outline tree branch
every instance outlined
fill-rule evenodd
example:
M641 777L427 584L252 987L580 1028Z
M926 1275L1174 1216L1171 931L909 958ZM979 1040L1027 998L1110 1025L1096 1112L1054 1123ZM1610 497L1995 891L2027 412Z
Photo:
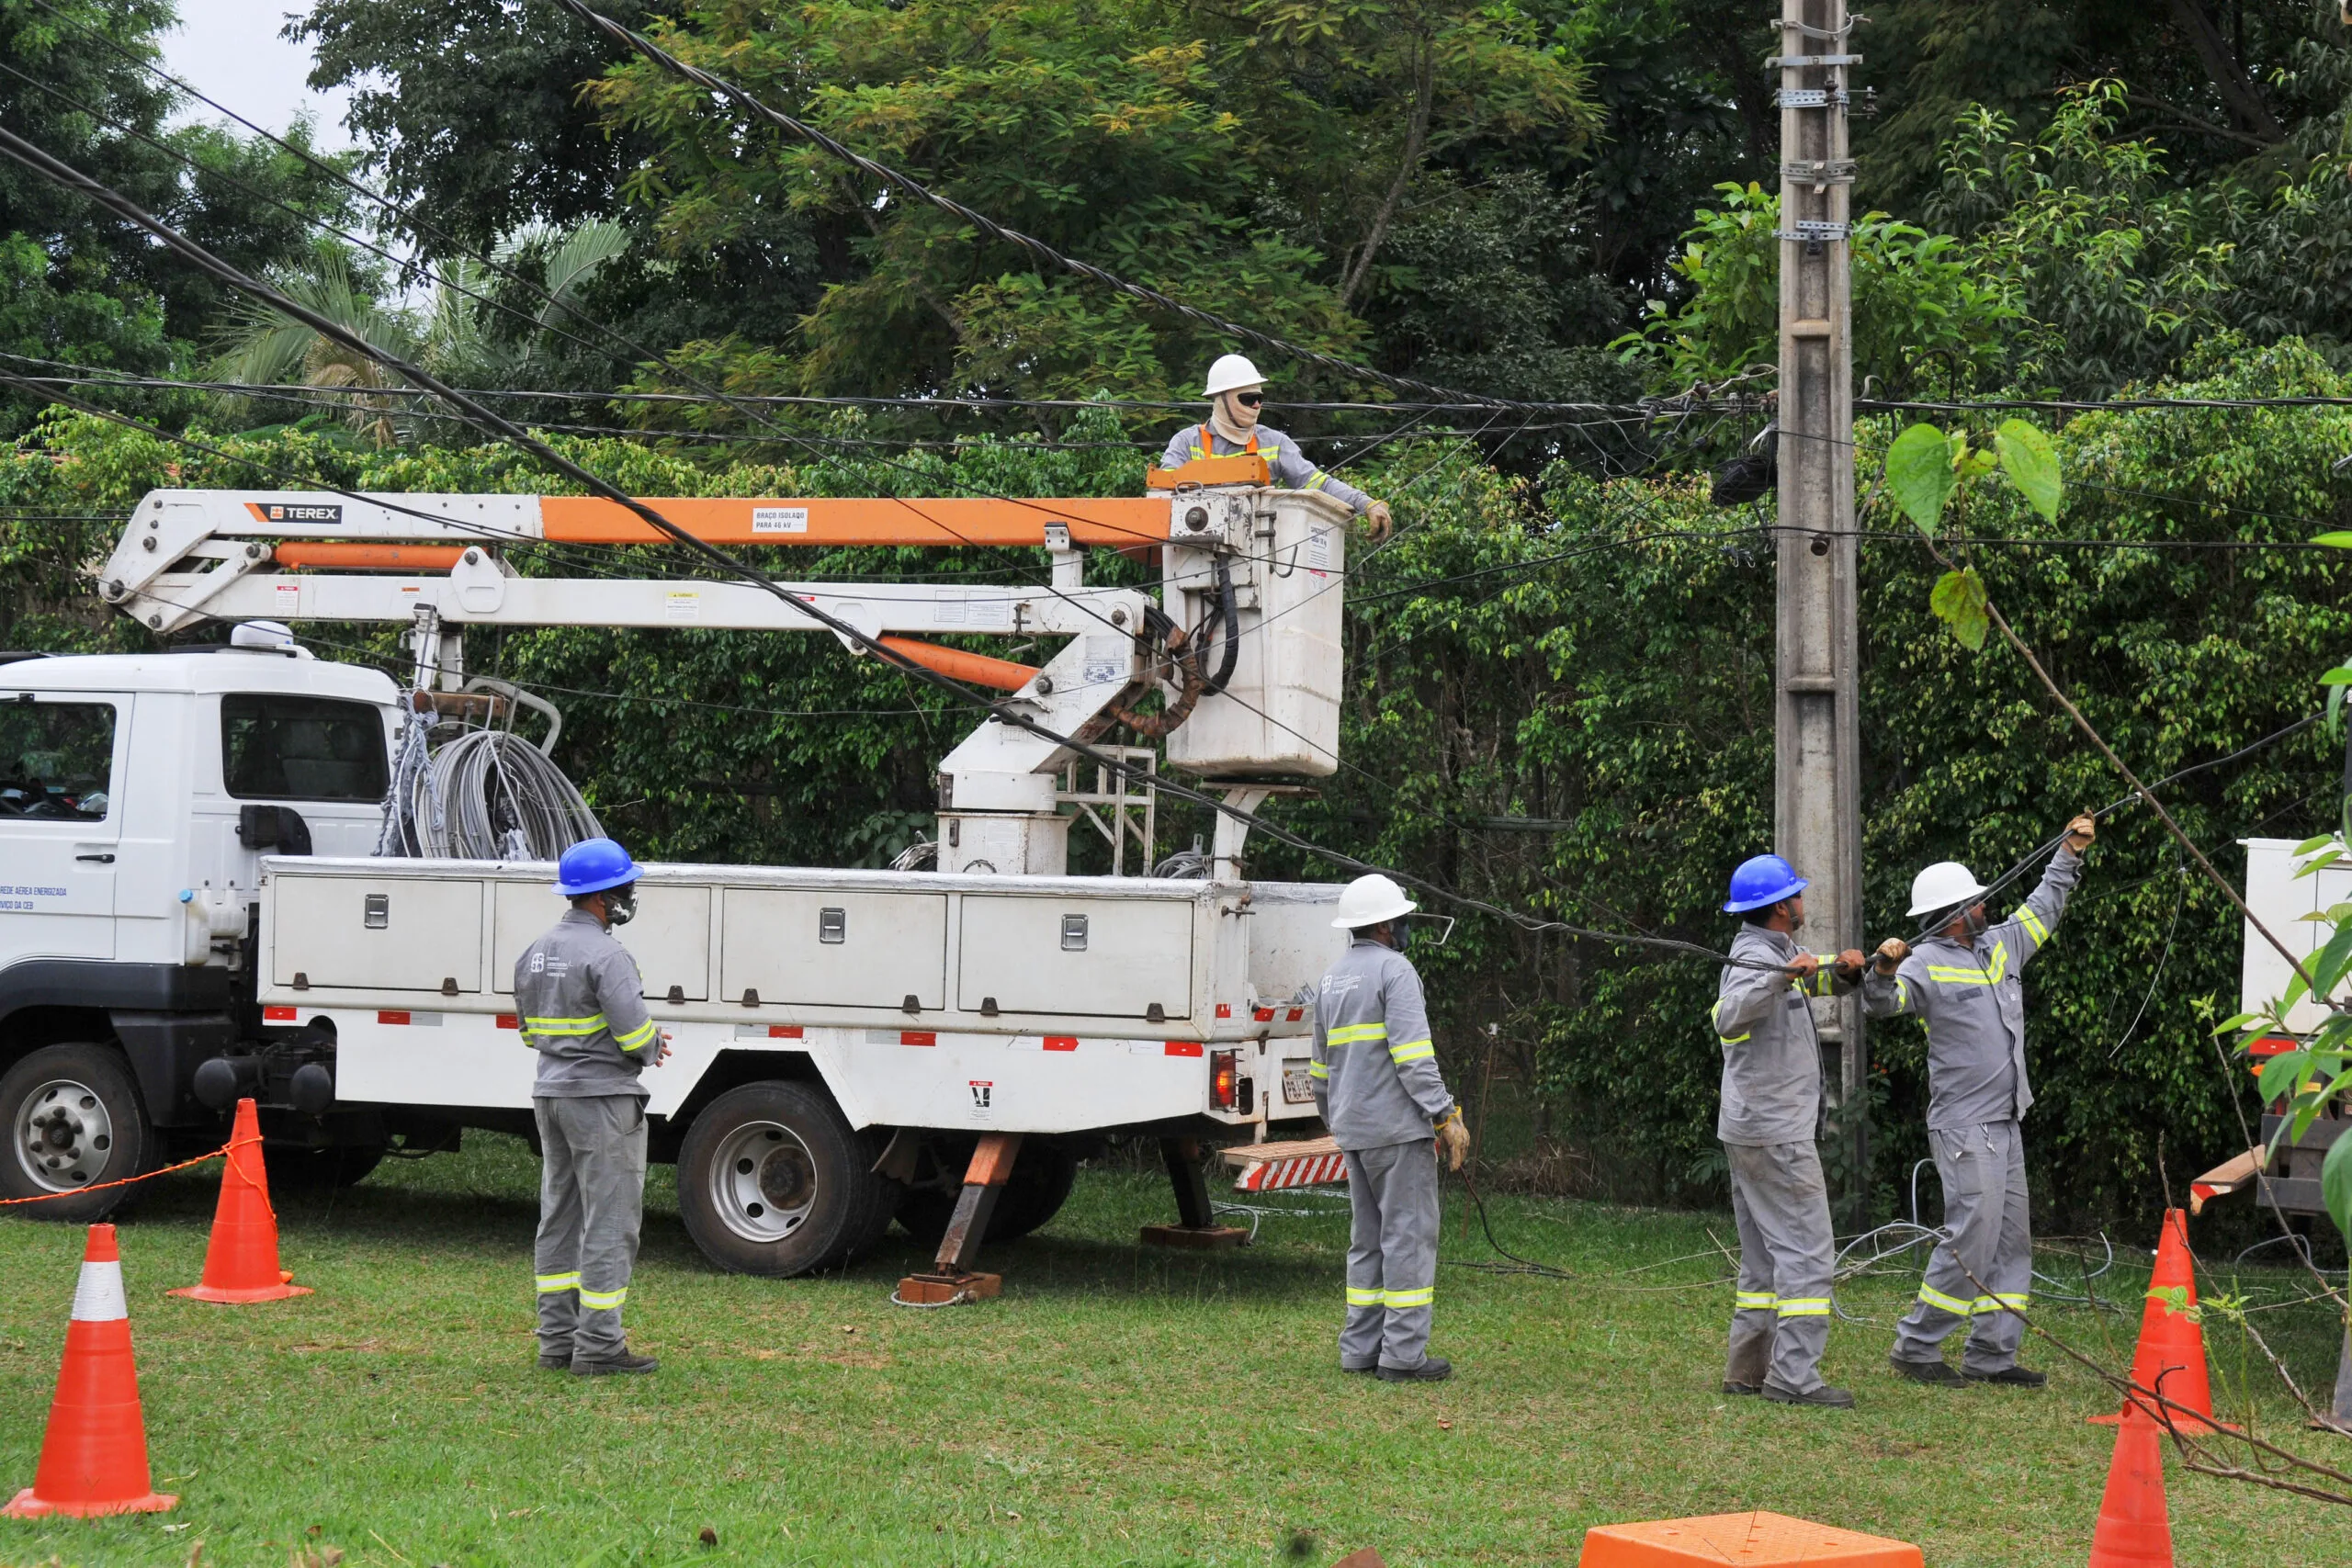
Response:
M2285 141L2286 133L2199 0L2171 0L2171 10L2190 39L2208 76L2236 120L2266 146Z
M1351 304L1368 276L1374 257L1380 247L1414 175L1418 173L1424 149L1434 100L1435 73L1433 50L1425 43L1419 55L1415 99L1403 153L1396 176L1376 212L1357 255L1343 282L1340 299L1343 306Z

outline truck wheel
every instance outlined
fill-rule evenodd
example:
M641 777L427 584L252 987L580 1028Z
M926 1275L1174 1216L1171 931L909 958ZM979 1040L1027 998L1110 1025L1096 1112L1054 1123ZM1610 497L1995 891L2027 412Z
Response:
M24 1198L56 1193L75 1194L23 1205L17 1212L41 1219L85 1224L103 1219L121 1206L137 1189L125 1187L85 1192L81 1190L134 1176L145 1168L153 1139L128 1066L112 1048L76 1043L48 1046L27 1055L0 1077L0 1114L6 1114L11 1150L0 1159L0 1196Z
M982 1244L1013 1241L1048 1224L1069 1196L1078 1163L1069 1149L1059 1144L1024 1141L1003 1190L1000 1194ZM960 1190L919 1189L908 1190L898 1203L897 1222L923 1247L935 1248L944 1234ZM970 1154L967 1146L952 1165L959 1170Z
M679 1206L688 1234L707 1257L728 1271L775 1277L797 1276L840 1262L880 1230L893 1195L891 1183L871 1171L874 1153L822 1089L792 1081L766 1081L742 1086L718 1096L696 1116L685 1134L677 1160Z

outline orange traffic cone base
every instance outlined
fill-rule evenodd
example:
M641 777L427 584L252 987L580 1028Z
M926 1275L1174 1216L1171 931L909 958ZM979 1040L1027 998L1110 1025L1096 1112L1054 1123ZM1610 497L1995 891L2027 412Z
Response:
M149 1513L167 1511L176 1506L179 1497L175 1495L151 1494L136 1499L87 1504L49 1503L37 1497L33 1487L21 1490L10 1503L0 1508L0 1517L28 1518L51 1517L89 1517L134 1513Z
M243 1290L220 1289L202 1285L169 1290L166 1295L218 1303L243 1304L279 1300L313 1293L312 1288L293 1285L288 1281L276 1286Z

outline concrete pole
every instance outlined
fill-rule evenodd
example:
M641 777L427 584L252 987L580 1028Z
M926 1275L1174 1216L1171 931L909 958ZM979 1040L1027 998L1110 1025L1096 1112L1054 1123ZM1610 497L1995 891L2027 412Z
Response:
M1779 522L1777 564L1776 835L1777 850L1810 879L1804 947L1818 951L1858 947L1862 942L1856 552L1850 339L1850 162L1848 133L1848 85L1859 57L1849 52L1846 0L1783 0L1780 57L1782 159L1780 288ZM1867 1061L1859 994L1815 1001L1831 1101L1841 1106L1860 1091ZM1859 1116L1845 1118L1854 1172L1865 1168L1869 1132Z

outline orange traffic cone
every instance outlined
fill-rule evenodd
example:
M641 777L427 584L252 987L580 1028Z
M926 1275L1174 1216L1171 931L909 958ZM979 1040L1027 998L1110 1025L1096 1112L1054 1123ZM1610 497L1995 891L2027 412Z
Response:
M245 1098L239 1101L217 1210L200 1284L166 1293L212 1303L252 1303L311 1293L311 1289L291 1284L292 1273L280 1269L275 1214L269 1201L254 1100Z
M2120 1429L2092 1543L2087 1568L2173 1568L2174 1561L2163 1480L2158 1423L2135 1403L2120 1418Z
M153 1492L115 1226L102 1224L90 1226L66 1337L63 1356L33 1486L20 1491L0 1515L27 1518L56 1515L77 1517L169 1510L179 1499Z
M2206 1351L2200 1325L2191 1311L2198 1303L2183 1211L2168 1210L2144 1306L2143 1324L2132 1371L2132 1381L2141 1388L2154 1391L2168 1402L2170 1421L2187 1432L2197 1433L2225 1426L2213 1418ZM2093 1424L2114 1425L2123 1421L2125 1412L2089 1417ZM2173 1305L2168 1292L2184 1291L2178 1309ZM2133 1402L2127 1396L2126 1412Z

